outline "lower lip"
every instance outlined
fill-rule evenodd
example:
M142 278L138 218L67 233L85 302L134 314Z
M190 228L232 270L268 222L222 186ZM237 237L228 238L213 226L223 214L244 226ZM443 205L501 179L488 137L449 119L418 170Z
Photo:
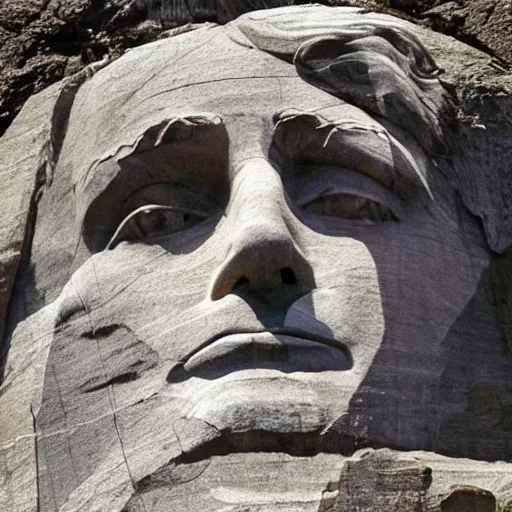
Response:
M352 367L350 357L345 350L339 348L296 336L265 332L252 334L245 333L228 335L217 340L190 357L183 367L186 373L192 376L203 376L210 378L240 370L262 368L269 368L289 372L347 371Z

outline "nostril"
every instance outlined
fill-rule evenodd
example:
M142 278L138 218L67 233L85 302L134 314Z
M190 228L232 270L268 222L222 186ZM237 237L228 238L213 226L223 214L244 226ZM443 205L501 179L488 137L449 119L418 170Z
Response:
M296 285L297 281L295 274L291 268L287 267L281 269L280 273L281 275L281 279L284 284L292 285Z
M242 277L238 279L233 288L233 290L244 285L245 284L249 283L249 281L247 277L243 276Z

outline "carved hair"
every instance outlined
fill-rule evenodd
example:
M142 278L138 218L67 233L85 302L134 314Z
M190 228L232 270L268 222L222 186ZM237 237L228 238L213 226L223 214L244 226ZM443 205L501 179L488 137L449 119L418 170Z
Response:
M368 14L361 10L348 8L335 18L335 22L326 18L324 27L319 24L308 27L305 16L299 17L306 24L306 30L297 17L295 25L288 20L281 22L278 15L265 19L263 13L258 15L262 18L257 21L254 15L248 14L234 22L255 47L289 60L293 61L299 75L309 83L365 110L372 114L384 117L412 134L431 156L444 156L449 153L455 125L455 100L450 91L440 82L439 77L443 72L420 41L411 33L388 19L383 20L378 14ZM296 8L299 15L303 9Z

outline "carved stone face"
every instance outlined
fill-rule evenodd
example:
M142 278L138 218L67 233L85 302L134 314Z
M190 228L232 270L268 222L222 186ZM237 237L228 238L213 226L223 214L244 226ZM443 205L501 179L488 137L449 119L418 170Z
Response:
M241 44L226 31L214 37L206 30L138 48L104 69L82 86L75 99L56 173L71 175L83 254L90 253L62 290L36 424L41 437L37 450L48 471L41 479L41 494L59 505L83 482L126 461L131 480L139 482L184 453L196 458L236 451L349 452L364 444L439 450L469 456L474 437L458 446L449 433L466 423L467 393L478 388L479 378L491 386L505 378L494 362L499 359L499 336L488 298L483 300L491 256L478 223L464 208L424 147L423 138L303 80L290 62ZM468 335L480 321L489 334L485 342ZM56 484L51 469L58 467L61 480ZM63 476L66 463L74 469Z

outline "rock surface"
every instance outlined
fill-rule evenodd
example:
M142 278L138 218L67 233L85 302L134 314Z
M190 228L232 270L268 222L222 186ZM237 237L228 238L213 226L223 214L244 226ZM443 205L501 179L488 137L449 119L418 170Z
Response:
M134 27L145 19L145 13L137 8L133 0L114 0L107 2L94 2L90 0L4 0L0 5L0 134L8 126L25 101L34 93L78 70L93 61L101 59L105 54L121 52L128 46L144 43L154 37L150 27L138 29Z
M0 142L1 174L9 190L0 228L0 249L7 260L1 315L10 301L0 402L0 510L53 511L221 510L227 512L390 510L396 512L487 511L510 500L512 485L511 459L512 359L505 357L497 309L507 318L510 289L502 285L495 300L490 277L507 274L507 260L495 259L512 241L510 212L512 127L508 122L512 77L486 53L403 20L356 10L305 7L247 15L224 28L211 25L187 28L116 58L102 60L31 98ZM460 103L452 109L452 90Z
M336 499L328 506L324 499L324 505L319 511L324 512L350 512L356 510L386 510L390 512L399 512L403 511L418 512L425 510L425 503L426 495L432 481L432 469L413 458L408 459L390 451L385 450L381 452L368 453L363 457L354 461L348 460L344 464L340 477Z
M470 511L487 512L494 512L496 509L496 499L490 491L472 487L459 487L451 492L441 501L441 512L466 512Z
M506 63L512 63L512 5L506 0L464 0L457 2L452 1L442 2L433 2L419 13L421 17L431 23L434 28L488 51Z

